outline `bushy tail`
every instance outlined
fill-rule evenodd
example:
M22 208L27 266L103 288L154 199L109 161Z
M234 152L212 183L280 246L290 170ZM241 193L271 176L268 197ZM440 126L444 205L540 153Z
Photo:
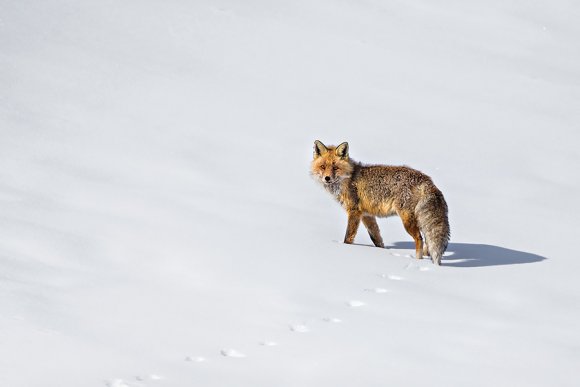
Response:
M441 258L447 247L450 236L450 230L448 218L448 207L442 193L435 186L425 187L423 194L415 210L415 215L418 221L419 227L423 235L433 262L437 265L441 265Z

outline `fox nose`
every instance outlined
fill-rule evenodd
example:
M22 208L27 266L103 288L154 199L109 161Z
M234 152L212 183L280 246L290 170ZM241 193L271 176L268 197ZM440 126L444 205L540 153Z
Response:
M330 181L330 177L328 176L326 176L325 179L327 182Z

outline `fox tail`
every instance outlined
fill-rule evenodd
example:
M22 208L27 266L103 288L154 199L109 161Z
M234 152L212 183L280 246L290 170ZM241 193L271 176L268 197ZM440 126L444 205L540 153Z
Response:
M450 228L448 218L448 207L441 191L434 187L430 187L430 189L426 189L424 194L417 205L415 211L420 230L423 235L433 262L437 265L440 265L442 256L446 249L450 238Z

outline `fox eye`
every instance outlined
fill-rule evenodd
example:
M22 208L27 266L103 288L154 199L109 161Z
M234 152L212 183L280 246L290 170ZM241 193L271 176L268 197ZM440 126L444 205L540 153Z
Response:
M320 168L322 170L324 170L325 169L325 165L321 165Z
M332 167L333 171L337 171L338 169L338 167L334 166Z

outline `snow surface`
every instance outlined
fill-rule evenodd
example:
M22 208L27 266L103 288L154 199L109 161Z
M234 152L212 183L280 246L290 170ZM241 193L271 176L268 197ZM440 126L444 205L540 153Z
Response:
M28 1L0 0L0 387L271 386L577 386L580 360L580 292L578 251L580 176L580 3L575 1L333 0L308 1L62 0ZM352 158L367 162L410 165L431 175L448 200L453 237L441 268L410 257L414 249L397 218L379 221L387 249L374 248L362 229L354 246L341 244L347 219L337 204L307 176L314 139L333 144L349 140Z

